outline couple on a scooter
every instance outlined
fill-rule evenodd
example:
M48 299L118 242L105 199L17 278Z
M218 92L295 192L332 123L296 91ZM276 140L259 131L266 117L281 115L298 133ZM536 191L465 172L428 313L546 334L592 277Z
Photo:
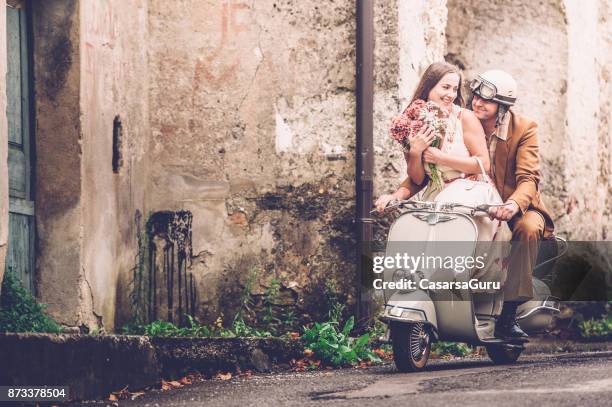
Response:
M462 76L458 67L444 62L437 62L429 66L421 78L411 102L418 99L434 102L449 113L448 130L440 148L429 147L433 140L432 129L424 126L415 134L409 134L410 149L405 154L408 170L408 176L394 193L382 195L375 203L380 212L393 200L406 200L426 187L423 200L432 200L443 190L450 187L456 179L485 172L490 176L504 205L490 210L489 216L502 222L490 222L487 228L505 228L509 226L514 243L508 266L508 274L504 286L504 305L495 329L495 336L512 339L527 337L516 321L517 306L533 297L532 272L537 259L539 242L552 236L554 226L551 218L541 199L538 186L540 177L540 159L537 135L537 124L532 120L516 113L510 107L515 103L517 95L517 84L510 74L500 70L492 70L479 74L470 83L466 109L461 92ZM442 188L434 188L426 171L426 163L435 164L445 182ZM497 230L488 230L487 235L494 236Z

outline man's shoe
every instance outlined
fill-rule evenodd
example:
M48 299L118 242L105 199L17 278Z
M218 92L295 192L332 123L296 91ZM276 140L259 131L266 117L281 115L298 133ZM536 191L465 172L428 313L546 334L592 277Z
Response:
M494 333L495 337L508 340L523 340L529 337L520 327L516 319L516 312L518 304L514 302L505 302L503 306L501 314L497 320Z
M496 324L495 336L505 339L512 340L516 340L527 339L528 335L521 329L516 319L512 319L512 320L499 325L499 328Z

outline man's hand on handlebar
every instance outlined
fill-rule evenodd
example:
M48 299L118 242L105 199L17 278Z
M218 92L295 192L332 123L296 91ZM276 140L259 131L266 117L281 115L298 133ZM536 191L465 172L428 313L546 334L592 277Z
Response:
M503 221L508 221L519 212L519 207L517 203L513 200L508 200L503 206L493 207L489 208L489 216L493 219L497 219Z

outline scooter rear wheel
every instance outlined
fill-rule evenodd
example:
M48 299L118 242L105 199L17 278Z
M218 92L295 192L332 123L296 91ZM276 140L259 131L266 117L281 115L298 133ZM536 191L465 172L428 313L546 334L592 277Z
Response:
M487 353L490 359L496 364L508 364L515 363L518 359L522 352L524 348L518 346L502 344L503 345L487 345L486 347Z
M423 323L396 323L391 325L391 335L395 365L400 372L413 372L423 370L427 363L429 357L431 346L431 338L427 328Z

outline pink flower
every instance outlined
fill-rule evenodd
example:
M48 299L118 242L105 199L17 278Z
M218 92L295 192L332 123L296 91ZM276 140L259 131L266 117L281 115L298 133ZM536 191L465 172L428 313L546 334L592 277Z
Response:
M448 121L449 113L442 109L434 102L426 102L418 98L410 104L403 112L402 114L393 119L390 131L391 137L399 143L405 149L409 148L409 136L417 133L425 125L433 127L435 138L430 146L439 148L441 140L445 137ZM428 167L430 171L430 177L433 184L440 188L442 187L442 182L440 174L435 165L430 163Z

